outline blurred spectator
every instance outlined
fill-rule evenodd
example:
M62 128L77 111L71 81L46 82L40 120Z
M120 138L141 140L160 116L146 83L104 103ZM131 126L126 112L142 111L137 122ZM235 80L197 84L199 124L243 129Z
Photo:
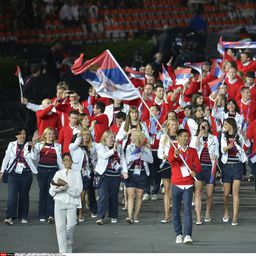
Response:
M189 28L193 31L199 33L203 33L207 32L207 23L205 19L204 19L202 15L202 11L199 9L197 9L195 14L192 18L189 23Z

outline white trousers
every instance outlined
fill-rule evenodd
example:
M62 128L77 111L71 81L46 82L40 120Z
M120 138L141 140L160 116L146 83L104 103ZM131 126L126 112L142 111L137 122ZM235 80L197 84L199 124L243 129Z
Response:
M68 204L59 200L55 200L55 222L57 238L58 241L59 253L72 253L73 236L74 228L77 222L76 221L76 216L77 206L73 204Z

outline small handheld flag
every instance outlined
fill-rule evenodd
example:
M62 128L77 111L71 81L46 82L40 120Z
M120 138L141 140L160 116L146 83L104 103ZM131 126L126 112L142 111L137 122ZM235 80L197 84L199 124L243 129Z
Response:
M19 76L18 77L19 82L20 90L21 97L23 97L23 93L22 86L24 85L24 81L21 74L21 70L19 66L17 64L17 69L15 73L15 76Z

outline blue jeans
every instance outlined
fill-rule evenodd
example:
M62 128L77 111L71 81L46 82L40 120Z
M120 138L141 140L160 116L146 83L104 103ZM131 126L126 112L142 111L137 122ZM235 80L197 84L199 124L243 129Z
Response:
M54 215L54 201L52 197L49 193L50 185L50 183L54 176L58 168L54 168L38 167L38 171L37 178L39 186L39 218L43 218L41 219L47 218L51 216L53 217Z
M172 189L172 196L173 204L172 202L173 222L174 229L175 231L177 236L181 234L183 234L182 230L181 213L181 204L183 199L184 204L184 235L192 235L192 207L193 187L184 190L180 188L173 184Z
M9 218L16 219L17 217L20 219L27 219L28 217L29 205L29 193L33 179L31 171L27 171L22 173L23 174L18 174L13 171L8 177L8 199L7 204L6 217ZM18 217L17 214L17 207L18 209Z
M99 219L103 219L105 216L106 206L108 202L109 212L109 217L112 218L117 218L118 216L118 197L119 189L121 178L120 176L114 177L106 176L106 174L103 178L102 186L98 189L99 193L98 208L97 214Z

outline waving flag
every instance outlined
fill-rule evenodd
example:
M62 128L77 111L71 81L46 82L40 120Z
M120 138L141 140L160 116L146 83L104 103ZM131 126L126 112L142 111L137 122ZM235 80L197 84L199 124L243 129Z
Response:
M223 72L220 67L218 63L218 60L216 59L214 59L211 69L211 74L216 77L218 78L222 76L223 74Z
M94 87L96 91L100 96L105 97L116 99L125 100L132 100L140 97L139 93L124 72L109 50L105 50L102 54L98 56L83 63L83 54L75 61L71 69L74 75L81 75L81 77L90 83Z
M128 73L130 73L132 79L133 78L139 79L144 81L145 79L145 73L137 71L132 68L128 67L125 67L125 71Z
M132 162L140 158L141 158L141 154L142 152L140 147L136 147L134 151L133 151L129 157L128 162Z
M223 74L217 79L210 82L208 82L208 86L209 85L212 92L213 92L217 91L219 86L224 82L226 75L225 73Z
M15 73L15 76L18 76L19 82L21 85L24 85L24 81L21 74L21 70L19 66L17 64L17 69Z
M175 70L176 80L176 85L180 85L181 84L183 85L189 80L191 72L191 68L180 68L182 69Z
M212 167L211 174L210 183L213 184L214 184L215 177L216 177L217 163L217 159L215 159L213 164Z
M160 77L163 82L164 90L167 91L169 86L171 86L173 82L168 72L164 66L163 64L162 67L162 75L161 73Z
M204 63L205 62L201 62L199 63L192 63L194 64L188 63L184 63L184 65L193 69L197 71L197 73L198 71L201 76L202 74L202 66Z
M223 55L224 53L224 49L232 48L235 49L249 49L256 48L256 42L239 42L241 41L233 42L228 42L222 41L222 37L220 37L217 47L218 51Z

